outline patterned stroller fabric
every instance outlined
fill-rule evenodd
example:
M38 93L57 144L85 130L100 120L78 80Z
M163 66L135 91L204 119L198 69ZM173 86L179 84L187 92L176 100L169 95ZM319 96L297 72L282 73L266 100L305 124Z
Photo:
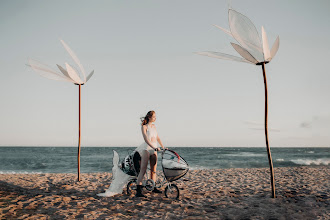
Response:
M140 171L140 164L141 158L140 154L136 151L131 154L126 156L121 163L121 168L123 172L131 176L138 176L138 175Z
M162 166L164 175L167 180L167 181L171 182L179 179L185 175L189 170L189 166L187 162L179 155L175 152L171 150L165 150L162 156Z

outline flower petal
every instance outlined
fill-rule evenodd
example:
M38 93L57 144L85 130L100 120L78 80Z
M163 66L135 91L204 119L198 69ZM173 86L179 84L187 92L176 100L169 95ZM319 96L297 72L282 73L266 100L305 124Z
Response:
M205 52L198 52L197 54L210 57L221 59L227 60L231 60L239 62L250 63L251 65L251 62L242 58L234 56L227 54L216 52L207 51ZM253 62L252 64L254 64Z
M244 58L252 63L256 64L257 63L259 62L246 50L239 45L235 44L236 43L231 43L231 44L236 51Z
M280 44L279 36L278 36L275 41L272 47L270 54L271 55L271 59L275 56L279 48L279 42Z
M61 66L57 64L56 64L60 71L67 77L71 79L71 78L66 70Z
M230 9L229 10L229 24L231 33L237 42L244 48L248 51L249 51L252 56L260 62L262 62L264 57L263 55L263 51L261 41L258 32L256 28L249 18L234 10Z
M60 40L62 44L67 51L70 55L74 61L78 66L79 67L84 79L85 82L86 80L86 76L85 71L81 63L80 62L80 61L76 55L66 43L62 40Z
M218 28L224 32L228 35L232 37L233 37L233 36L230 31L221 27L217 25L213 25Z
M86 82L91 78L94 73L94 70L87 76L86 81Z
M70 82L74 82L69 78L67 77L62 75L46 65L41 63L40 62L35 60L29 59L28 62L29 63L28 66L29 66L36 72L40 75L46 78L53 80Z
M265 31L263 25L262 27L262 36L263 48L264 60L266 61L270 61L271 59L270 51L269 48L268 39Z
M75 83L79 84L83 84L83 82L80 78L75 70L67 63L65 63L67 71L70 77Z

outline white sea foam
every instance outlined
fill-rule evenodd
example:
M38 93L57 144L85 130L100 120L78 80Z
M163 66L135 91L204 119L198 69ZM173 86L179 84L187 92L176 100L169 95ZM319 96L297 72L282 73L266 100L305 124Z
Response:
M311 153L311 154L315 152L313 151L309 151L306 153Z
M252 153L248 152L240 152L242 153L232 154L226 154L226 156L230 156L241 157L262 157L267 155L265 154Z
M280 158L278 159L275 160L277 161L284 161L284 159Z
M316 160L308 159L299 159L291 160L293 163L301 165L329 165L330 163L330 159L328 158L324 158L320 159L314 159Z

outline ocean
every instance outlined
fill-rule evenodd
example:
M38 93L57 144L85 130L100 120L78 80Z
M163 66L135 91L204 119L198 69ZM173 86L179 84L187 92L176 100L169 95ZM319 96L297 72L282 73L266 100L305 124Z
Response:
M13 173L77 173L77 147L0 147L0 174ZM169 147L175 151L187 161L191 169L210 169L243 168L258 168L269 167L266 148L228 147ZM274 167L315 166L330 166L330 148L295 148L271 148L273 163ZM121 159L132 152L136 148L132 147L81 147L81 173L111 172L112 164L113 150L117 151ZM158 165L160 170L160 156Z

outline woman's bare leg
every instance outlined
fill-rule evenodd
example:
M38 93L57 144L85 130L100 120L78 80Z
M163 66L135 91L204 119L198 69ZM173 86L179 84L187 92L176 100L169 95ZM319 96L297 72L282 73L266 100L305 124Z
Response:
M153 179L156 184L156 176L157 160L157 152L153 152L155 153L151 155L150 158L150 171L151 169L150 175L150 179Z
M143 176L145 175L147 168L149 157L149 152L147 150L143 150L141 153L142 154L141 157L141 161L140 172L138 176L137 183L137 185L142 185Z

